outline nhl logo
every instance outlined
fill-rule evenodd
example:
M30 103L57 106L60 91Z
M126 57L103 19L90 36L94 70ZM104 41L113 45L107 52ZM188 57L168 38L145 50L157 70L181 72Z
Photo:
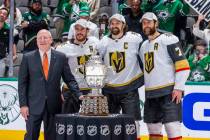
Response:
M114 134L116 135L120 135L122 131L122 126L120 125L116 125L114 129Z
M130 124L128 124L124 127L126 127L126 134L128 135L132 135L136 133L135 125L133 124L128 125Z
M110 134L110 130L108 125L102 125L100 128L101 132L100 130L101 135L102 135L106 136Z
M91 125L87 127L87 134L91 136L95 136L97 133L97 127L92 125Z
M67 135L72 135L73 131L73 125L67 125Z
M59 135L63 135L65 132L65 125L63 124L59 124L55 125L57 126L57 132Z
M78 125L77 128L77 134L80 136L84 135L84 126L82 125Z

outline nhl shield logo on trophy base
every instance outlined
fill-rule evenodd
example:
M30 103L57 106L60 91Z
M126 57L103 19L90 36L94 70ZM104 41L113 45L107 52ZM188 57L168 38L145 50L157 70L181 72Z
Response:
M104 86L105 85L105 81L107 70L108 68L104 65L103 64L101 59L100 56L93 53L90 57L86 64L84 66L84 77L86 81L88 86L92 89L90 93L84 96L81 107L79 113L79 114L83 115L92 116L107 116L109 113L108 109L108 105L107 98L106 97L102 95L101 90Z

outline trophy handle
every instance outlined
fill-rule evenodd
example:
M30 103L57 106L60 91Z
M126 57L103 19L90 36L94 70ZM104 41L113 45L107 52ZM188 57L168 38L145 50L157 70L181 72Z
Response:
M115 75L116 73L116 71L112 69L112 66L107 66L106 69L106 76L104 80L106 84L108 82L107 75Z

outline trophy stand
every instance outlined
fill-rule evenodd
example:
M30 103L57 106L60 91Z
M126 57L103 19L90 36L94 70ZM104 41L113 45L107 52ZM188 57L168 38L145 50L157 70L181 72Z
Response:
M92 89L90 93L84 96L84 98L81 105L79 113L80 115L93 116L107 116L109 113L108 108L108 104L107 99L103 94L102 96L101 90L104 86L107 69L102 63L100 56L95 54L95 55L93 54L90 58L88 62L85 64L84 69L84 77L86 81L88 86Z

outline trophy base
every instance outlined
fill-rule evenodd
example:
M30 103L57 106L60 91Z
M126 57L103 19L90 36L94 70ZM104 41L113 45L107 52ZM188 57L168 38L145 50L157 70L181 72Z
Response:
M109 115L108 106L107 98L105 96L101 95L85 95L83 100L82 103L79 113L80 115L91 116L107 116Z

